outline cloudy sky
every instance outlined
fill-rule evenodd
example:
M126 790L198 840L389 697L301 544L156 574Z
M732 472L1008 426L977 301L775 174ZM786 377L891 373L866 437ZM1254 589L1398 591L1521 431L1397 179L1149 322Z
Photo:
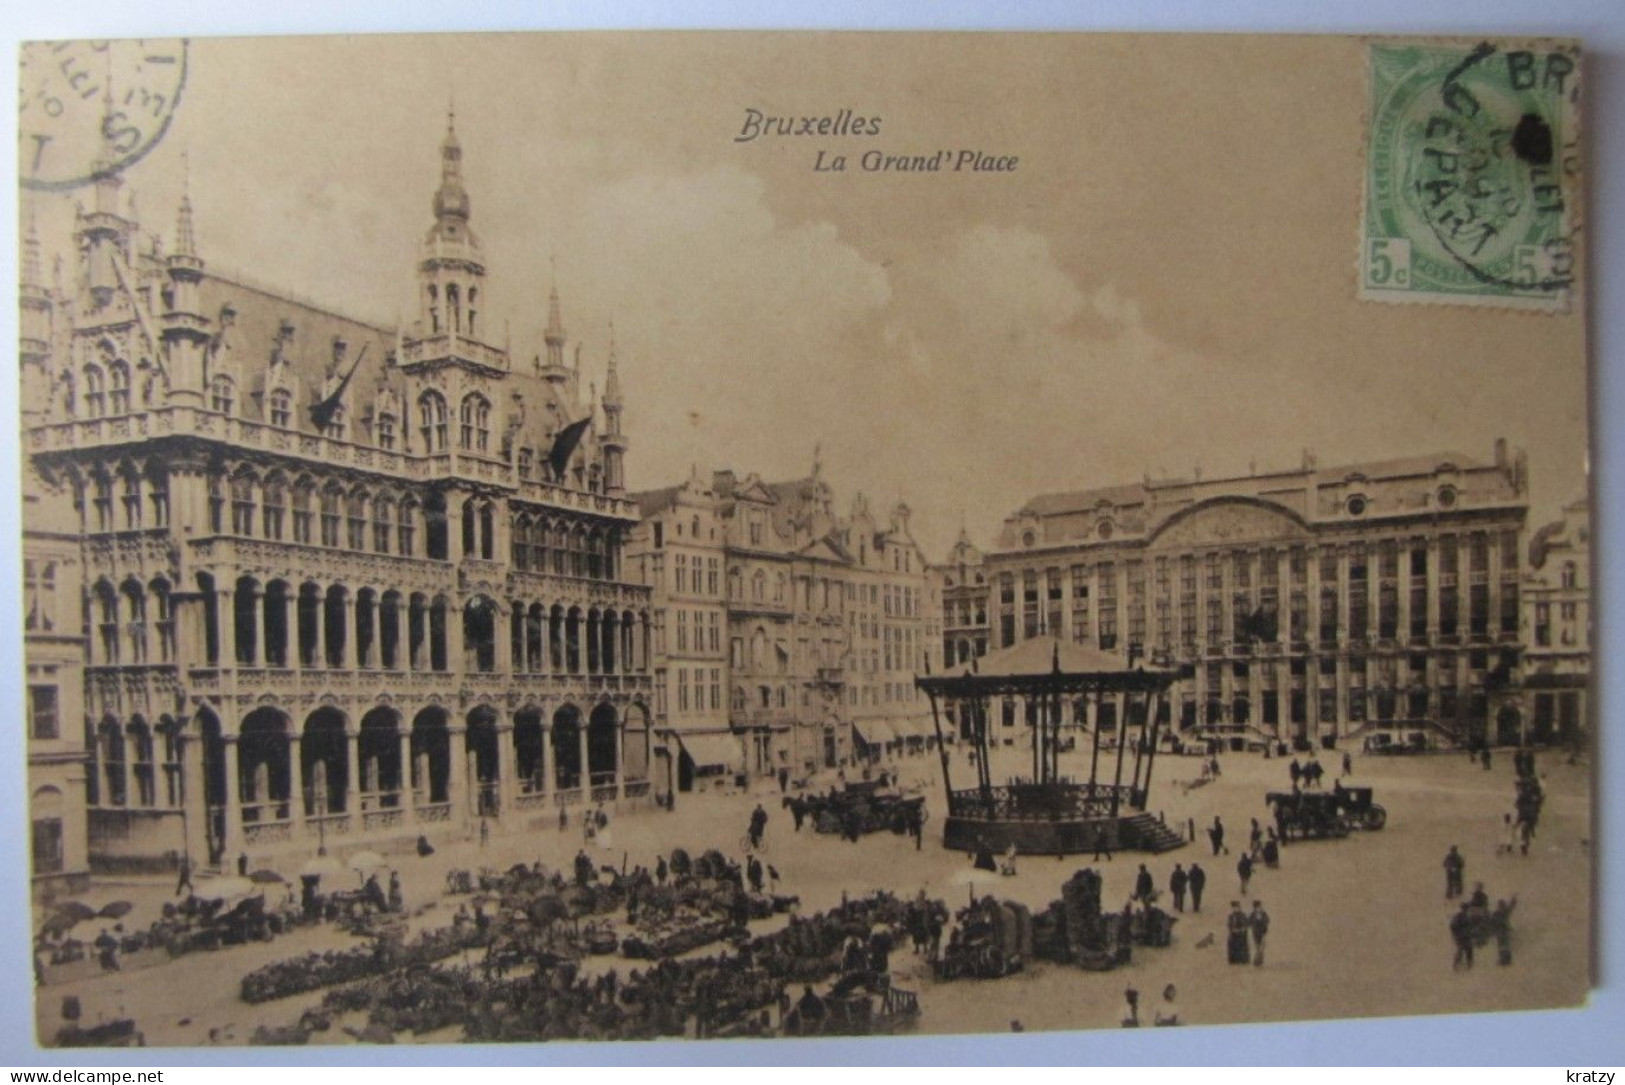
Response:
M691 463L783 478L809 469L815 443L843 495L861 490L882 506L907 498L922 545L940 557L963 519L979 543L1031 494L1171 475L1242 473L1294 465L1308 446L1323 465L1446 449L1487 460L1498 435L1530 450L1535 524L1584 490L1586 391L1582 319L1481 309L1381 305L1355 301L1365 85L1363 46L1351 39L690 35L554 35L205 40L192 43L188 88L165 142L129 172L146 229L170 234L186 155L204 259L378 322L415 318L414 262L430 213L448 102L454 99L475 226L487 253L489 327L508 325L518 362L540 352L548 286L556 277L571 338L582 340L588 379L599 379L613 320L627 399L630 484L641 489L681 480ZM773 115L880 117L879 136L737 139L748 107ZM860 169L861 153L931 154L940 149L1019 157L1015 172L879 174ZM72 197L41 197L36 209L48 243L66 241ZM847 172L814 172L818 151L848 156Z

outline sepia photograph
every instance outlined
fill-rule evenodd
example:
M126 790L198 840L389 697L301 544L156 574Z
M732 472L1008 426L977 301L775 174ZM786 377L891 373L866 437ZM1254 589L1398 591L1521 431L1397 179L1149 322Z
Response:
M1596 981L1591 401L1587 349L1587 57L1569 37L618 31L33 40L18 48L18 437L25 770L12 816L28 896L33 1042L44 1049L809 1039L1163 1028L1582 1008Z

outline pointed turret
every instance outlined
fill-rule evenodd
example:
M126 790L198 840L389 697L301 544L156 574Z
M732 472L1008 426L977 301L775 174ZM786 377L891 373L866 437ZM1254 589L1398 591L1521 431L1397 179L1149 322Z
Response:
M164 344L171 395L176 402L201 406L204 399L210 345L213 339L209 320L203 313L199 288L203 275L204 264L197 254L193 210L189 195L189 170L178 208L174 248L165 259L166 272L169 282L167 311L162 314L161 338Z
M30 202L23 246L21 276L19 285L20 329L19 357L22 383L22 409L26 419L41 420L49 410L51 390L50 361L54 300L42 281L41 252L32 202Z
M604 454L605 490L612 495L619 495L625 491L624 456L629 443L622 430L623 399L618 370L618 353L613 324L610 325L610 341L606 380L602 405L605 418L605 430L600 442Z
M430 204L435 221L425 236L419 267L420 316L414 334L401 355L403 367L455 364L494 376L508 370L508 353L486 337L485 270L480 243L470 225L472 203L463 178L463 154L455 125L455 112L448 110L446 133L440 147L440 180Z
M570 373L565 363L564 352L566 333L562 319L559 295L556 283L550 289L548 303L548 319L544 334L546 349L545 359L540 367L540 374L556 387L561 387L569 381Z

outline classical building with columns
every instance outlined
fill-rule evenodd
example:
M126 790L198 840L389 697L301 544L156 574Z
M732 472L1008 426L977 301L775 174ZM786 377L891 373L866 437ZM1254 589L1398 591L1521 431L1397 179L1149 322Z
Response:
M811 475L779 483L722 470L703 477L697 469L683 484L637 494L642 519L628 548L628 563L651 586L661 622L655 652L661 711L654 777L658 788L686 792L741 773L766 776L785 769L797 777L849 763L856 756L923 748L930 725L925 703L911 681L939 645L935 597L928 589L926 564L909 530L910 510L900 502L882 527L860 494L845 517L835 514L833 490L815 461Z
M1177 685L1168 710L1176 733L1249 742L1268 738L1319 744L1384 733L1380 741L1423 734L1432 742L1517 741L1523 725L1518 684L1524 646L1520 631L1521 555L1528 501L1526 460L1498 441L1488 463L1451 452L1326 468L1307 453L1297 469L1229 478L1151 480L1116 487L1036 496L1008 518L984 561L990 647L999 649L1046 633L1105 650L1191 666L1194 677ZM1116 728L1123 704L1076 705L1080 725ZM1022 706L1005 704L1002 723L1014 728Z
M37 812L35 862L109 870L254 860L467 835L482 818L497 832L555 820L558 806L638 797L647 792L650 727L650 591L624 576L622 551L638 510L625 495L621 392L612 343L601 402L582 396L579 352L572 365L556 290L549 296L543 348L527 361L496 340L455 127L449 123L440 149L441 177L416 269L417 320L388 328L208 266L184 197L168 248L140 228L120 176L109 170L76 216L67 284L42 282L42 245L31 223L25 233L22 375L29 551L37 600L55 592L54 627L29 630L30 686L55 687L56 732L42 723L29 750L35 807L60 809L66 840L55 853Z

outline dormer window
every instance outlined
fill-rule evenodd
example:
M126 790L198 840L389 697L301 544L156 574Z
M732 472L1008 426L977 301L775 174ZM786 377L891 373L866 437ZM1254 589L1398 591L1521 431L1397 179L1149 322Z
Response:
M210 391L210 397L211 409L219 413L229 415L233 413L234 401L234 386L230 378L225 376L218 376L211 382Z
M292 415L292 395L288 390L279 388L272 392L269 399L269 420L271 425L280 428L289 428Z
M444 399L438 392L430 391L424 393L419 400L420 418L420 431L425 451L432 453L445 451L447 446L447 407Z
M463 450L485 452L489 447L490 404L484 397L477 394L471 394L463 400L460 411L460 446Z
M323 435L331 439L338 440L345 439L347 426L345 409L342 405L334 408L330 417L323 429Z
M376 442L379 448L385 450L394 450L396 441L396 430L397 424L395 416L391 413L385 412L378 416L376 424Z

